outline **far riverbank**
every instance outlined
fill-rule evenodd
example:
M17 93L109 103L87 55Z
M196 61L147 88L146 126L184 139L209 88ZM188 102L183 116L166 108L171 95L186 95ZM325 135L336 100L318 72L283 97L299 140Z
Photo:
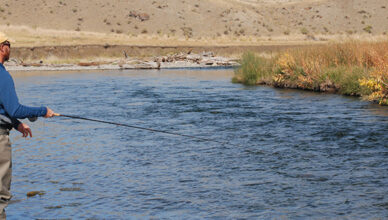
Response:
M39 62L48 63L73 63L89 61L130 58L142 58L164 56L181 53L192 54L201 54L210 51L216 56L221 56L231 58L238 58L244 53L249 51L257 53L275 53L290 48L310 46L312 44L277 44L260 44L248 46L240 45L214 46L149 46L127 45L79 45L57 46L22 47L13 47L11 57L12 57L25 63L35 63Z
M6 63L8 70L15 71L49 71L84 70L105 70L128 69L156 69L179 68L205 68L234 67L239 66L238 61L245 52L251 51L257 53L271 55L291 48L311 46L308 44L294 44L252 45L248 46L244 45L212 46L146 46L124 45L109 45L90 45L56 46L24 47L15 47L13 48L10 62Z
M212 52L203 52L200 54L196 54L191 51L186 53L182 52L174 54L163 56L136 58L129 57L124 51L125 57L120 59L102 59L102 58L81 62L49 63L42 60L38 62L33 62L27 63L22 60L13 57L6 65L7 69L11 71L56 71L79 70L115 70L138 69L165 69L188 68L233 68L239 66L238 59L219 56L217 56Z

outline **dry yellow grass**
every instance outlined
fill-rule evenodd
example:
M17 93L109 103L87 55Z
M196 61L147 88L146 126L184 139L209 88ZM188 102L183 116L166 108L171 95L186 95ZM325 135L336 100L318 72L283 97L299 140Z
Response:
M228 36L222 36L217 38L211 37L203 37L198 39L192 38L188 39L183 37L173 36L163 36L146 34L137 36L109 33L88 32L82 31L82 32L62 30L48 29L38 28L34 29L26 26L0 26L0 29L7 33L13 43L14 46L19 47L51 46L72 45L103 45L107 44L112 45L131 45L154 46L224 46L247 45L284 45L310 43L325 43L323 42L306 42L302 36L287 37L281 36L273 38L246 36L237 38ZM332 39L337 39L341 36L333 36ZM380 38L386 36L376 36L373 38Z
M236 73L234 81L249 84L258 84L263 83L272 85L278 87L295 88L328 92L336 92L347 95L351 95L362 96L369 100L376 101L383 105L388 105L388 41L376 42L364 42L353 41L340 44L336 43L284 51L274 57L267 59L256 57L252 54L245 55L243 61L242 66Z
M0 30L6 32L13 44L13 46L20 47L53 46L72 45L130 45L153 46L227 46L250 45L290 45L313 44L325 44L329 42L347 41L352 40L373 41L380 41L388 39L387 35L377 35L371 36L366 34L349 36L347 35L336 35L326 36L325 41L306 41L303 35L285 36L278 36L273 38L249 36L245 36L237 38L229 36L224 36L216 38L212 37L203 37L199 39L192 38L188 39L183 37L171 36L145 35L133 36L111 33L83 32L38 28L34 29L26 26L0 26Z

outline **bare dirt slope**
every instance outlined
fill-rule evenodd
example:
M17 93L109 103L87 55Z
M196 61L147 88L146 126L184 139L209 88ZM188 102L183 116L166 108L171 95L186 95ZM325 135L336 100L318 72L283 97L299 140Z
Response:
M80 0L1 0L0 9L0 28L5 29L13 27L27 26L33 30L54 29L83 33L90 32L117 34L127 37L142 37L152 36L156 43L158 38L171 39L179 38L200 41L211 38L222 38L231 41L246 37L250 37L258 39L269 39L279 37L286 39L300 38L306 40L324 40L325 36L340 35L385 35L388 31L388 0L382 0L94 0L90 1ZM23 38L23 33L15 32L12 37L22 39L23 45L39 40L39 36Z

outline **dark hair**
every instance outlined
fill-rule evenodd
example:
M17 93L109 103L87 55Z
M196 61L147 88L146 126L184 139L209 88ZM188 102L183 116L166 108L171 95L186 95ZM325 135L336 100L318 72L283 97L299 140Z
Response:
M0 44L1 45L6 45L10 47L11 47L11 45L9 41L7 40L3 42Z

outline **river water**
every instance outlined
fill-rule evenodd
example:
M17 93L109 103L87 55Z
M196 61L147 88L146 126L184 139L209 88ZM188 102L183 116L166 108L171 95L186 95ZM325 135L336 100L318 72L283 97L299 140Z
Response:
M388 217L388 108L362 101L356 98L291 90L281 90L263 86L250 87L229 83L234 70L182 70L121 71L44 73L15 73L14 78L20 100L24 104L34 106L46 105L60 113L69 114L214 139L228 144L215 143L99 123L62 118L41 119L31 124L34 138L24 139L14 130L11 136L13 147L13 173L12 192L14 196L7 209L8 219L56 219L61 218L84 219L264 219L317 219L328 218L383 219ZM45 191L44 195L27 198L26 192Z

